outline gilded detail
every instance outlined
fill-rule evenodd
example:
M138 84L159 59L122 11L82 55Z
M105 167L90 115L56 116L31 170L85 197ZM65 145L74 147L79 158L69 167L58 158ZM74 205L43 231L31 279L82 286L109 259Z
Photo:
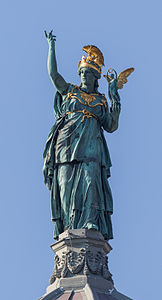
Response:
M110 68L109 67L108 71L106 75L103 75L106 79L108 81L109 85L115 80L116 80L117 89L122 89L125 83L126 84L128 81L127 77L134 71L134 68L132 67L130 68L129 68L123 71L117 76L117 72L114 69ZM111 75L108 74L110 73Z
M83 123L85 119L85 118L89 118L93 117L97 119L98 120L97 116L94 114L89 112L85 109L83 110L79 110L72 112L68 112L65 114L77 113L75 112L83 113L83 117L81 121L81 123Z
M105 98L104 99L101 99L101 104L100 102L93 104L89 104L95 101L96 99L95 95L96 96L100 95L96 93L89 94L85 92L82 92L78 86L74 86L74 87L71 92L68 93L66 99L67 100L69 100L71 98L77 99L80 103L84 105L88 105L90 107L95 107L99 105L104 105L106 108L107 104L107 99L105 97L105 94L103 94L101 95ZM72 92L76 89L78 90L82 93L80 94L81 98L85 101L83 103L80 98L76 96L79 94L77 93Z
M78 67L80 68L85 67L89 67L94 69L100 73L101 75L102 71L102 66L104 66L104 58L102 52L95 46L91 45L87 45L82 48L88 55L86 59L85 55L82 56L82 60L80 61L79 62Z
M70 99L73 95L74 94L70 92L70 93L67 94L66 100Z
M96 97L92 95L88 94L84 92L82 92L81 95L82 98L88 105L92 102L96 100Z

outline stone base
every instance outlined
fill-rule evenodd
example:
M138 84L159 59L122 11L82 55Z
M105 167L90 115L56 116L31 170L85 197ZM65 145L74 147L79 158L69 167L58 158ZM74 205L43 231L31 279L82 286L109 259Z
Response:
M111 246L105 241L101 233L93 230L81 229L76 229L74 230L68 230L61 234L58 241L51 246L52 249L55 253L55 263L53 273L50 279L50 285L47 289L45 295L38 300L53 300L57 299L62 300L109 300L132 300L116 291L112 278L112 275L109 271L107 254L112 250Z

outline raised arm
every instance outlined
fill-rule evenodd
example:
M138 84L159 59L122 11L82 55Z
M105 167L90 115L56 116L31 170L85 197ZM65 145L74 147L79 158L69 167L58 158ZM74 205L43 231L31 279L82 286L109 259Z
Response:
M55 37L52 33L52 30L48 35L46 31L45 30L45 35L47 39L49 45L48 60L47 64L48 68L48 72L53 84L54 84L55 87L60 94L64 94L68 88L68 84L64 79L58 72L57 69L57 65L55 51L55 47L56 35Z

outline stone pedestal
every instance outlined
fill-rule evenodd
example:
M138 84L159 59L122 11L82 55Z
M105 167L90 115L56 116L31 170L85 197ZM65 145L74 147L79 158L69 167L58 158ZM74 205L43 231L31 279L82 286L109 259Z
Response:
M81 229L76 229L74 230L68 230L61 234L58 241L51 246L55 254L55 261L53 273L50 279L50 286L47 288L46 293L40 300L53 300L57 299L62 300L109 300L132 300L116 291L112 278L112 275L109 270L108 265L108 259L107 255L112 249L110 245L105 241L101 233L93 230Z

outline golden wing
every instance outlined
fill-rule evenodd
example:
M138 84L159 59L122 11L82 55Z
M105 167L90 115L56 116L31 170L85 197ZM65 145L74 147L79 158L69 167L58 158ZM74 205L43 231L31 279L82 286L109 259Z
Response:
M117 84L118 89L122 89L124 84L126 84L128 80L127 81L127 77L134 71L134 68L129 68L125 70L120 73L118 77Z

